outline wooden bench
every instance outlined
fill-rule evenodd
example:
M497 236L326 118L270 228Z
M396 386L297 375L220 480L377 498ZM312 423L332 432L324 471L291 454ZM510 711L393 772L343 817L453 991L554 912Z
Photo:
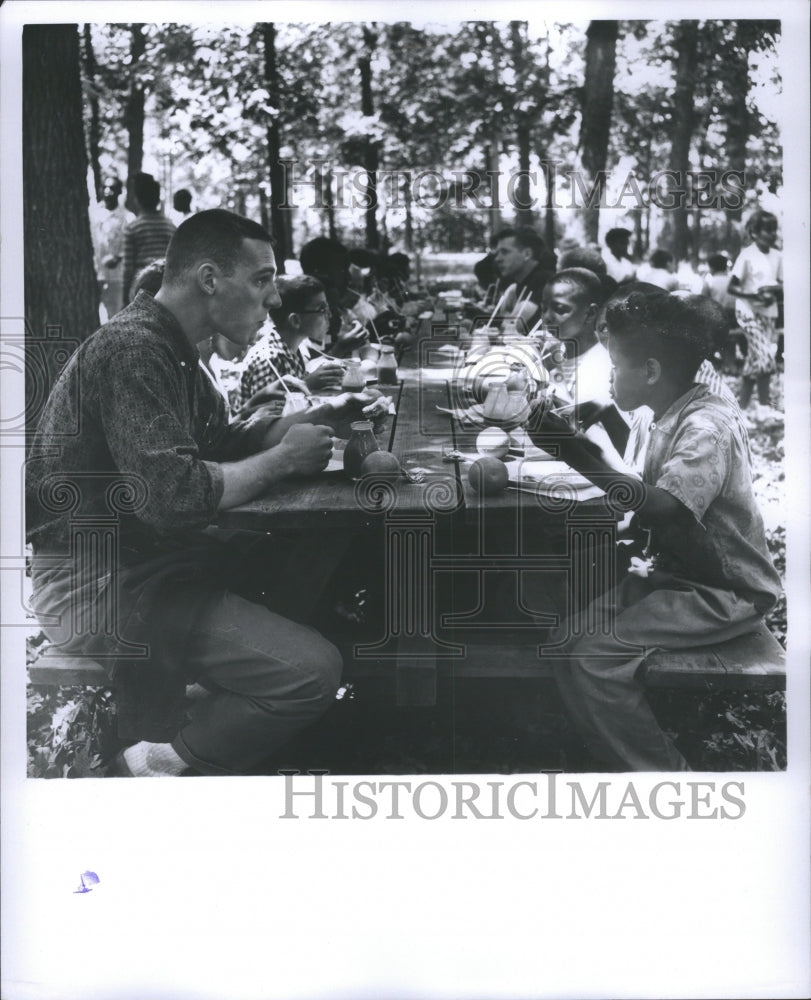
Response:
M652 688L666 688L762 691L783 690L785 686L785 651L768 629L764 625L757 631L716 645L652 654L643 666L645 684ZM437 667L457 677L544 678L553 675L550 663L537 657L537 643L525 641L505 644L479 642L468 642L464 657L437 663ZM66 686L111 686L104 667L92 658L51 654L46 652L28 668L30 683L37 685ZM360 660L348 665L348 679L383 675L393 669L390 663ZM431 704L418 698L418 703Z
M786 689L785 651L765 625L756 631L719 644L651 654L642 667L644 683L651 688L673 688L703 690L771 691ZM465 642L465 655L458 658L435 661L436 672L457 678L552 678L552 663L537 656L537 640L525 638L504 642L471 640L456 633L453 640ZM436 673L432 674L426 662L416 663L412 677L400 677L411 673L407 663L398 664L398 705L434 705L436 694ZM373 675L379 677L392 670L391 664L361 660L348 665L347 680Z

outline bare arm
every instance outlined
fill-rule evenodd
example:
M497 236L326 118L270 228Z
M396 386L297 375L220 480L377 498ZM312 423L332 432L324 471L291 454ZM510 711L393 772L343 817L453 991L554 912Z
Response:
M600 446L580 432L573 433L567 422L553 414L548 413L544 417L539 429L530 433L534 441L542 447L548 446L551 440L557 445L561 458L574 469L603 488L612 488L612 505L624 511L635 511L644 525L653 525L683 517L693 519L686 507L670 493L657 487L644 483L628 471L624 471L606 458Z
M217 509L225 510L251 500L265 492L276 483L293 476L315 474L326 467L332 452L331 427L308 424L299 424L288 429L279 443L273 447L236 462L224 463L220 466L223 474L224 490Z

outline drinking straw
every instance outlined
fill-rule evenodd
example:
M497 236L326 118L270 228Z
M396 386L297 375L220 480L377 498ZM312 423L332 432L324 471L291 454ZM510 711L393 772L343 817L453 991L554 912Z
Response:
M513 309L516 313L518 309L530 296L530 291L528 288L524 288L519 295L515 303Z
M283 377L280 373L269 357L268 356L267 360L270 367L280 382L284 391L288 398L292 397L292 392L286 384Z
M489 327L498 313L506 297L508 289L507 288L498 301L486 325Z

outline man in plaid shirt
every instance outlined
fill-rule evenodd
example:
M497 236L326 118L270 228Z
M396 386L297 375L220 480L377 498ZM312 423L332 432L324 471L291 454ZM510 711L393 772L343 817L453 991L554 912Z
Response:
M304 413L278 418L258 409L249 419L229 423L223 398L202 368L197 345L218 332L235 344L249 344L271 309L279 304L271 239L262 226L229 212L214 210L197 214L180 226L167 251L164 280L154 298L145 292L80 346L56 381L37 428L27 468L27 533L33 549L33 604L50 639L66 653L85 653L111 665L117 691L120 735L133 742L116 759L109 773L122 776L172 776L189 769L202 774L245 773L327 709L338 686L342 663L337 650L318 633L294 620L297 595L311 592L320 581L296 578L297 554L271 536L223 537L212 525L218 512L251 500L282 479L320 472L331 457L333 432L372 410L367 396L344 394ZM184 686L194 680L212 692L184 715Z

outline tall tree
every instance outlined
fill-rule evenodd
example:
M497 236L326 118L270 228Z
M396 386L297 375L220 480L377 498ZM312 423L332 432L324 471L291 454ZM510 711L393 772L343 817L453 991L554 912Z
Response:
M366 171L368 190L367 205L364 212L366 245L369 249L378 250L380 243L377 221L378 193L379 146L376 139L367 134L365 138L364 165ZM372 85L372 60L378 43L378 35L374 27L363 24L362 28L363 50L358 62L360 73L361 95L361 113L364 118L372 119L374 115L374 105Z
M97 66L92 41L90 24L85 23L83 27L83 38L84 66L90 116L88 131L88 149L91 167L93 175L96 199L100 201L102 193L102 181L100 161L100 140L101 130L99 100L96 81L97 73Z
M87 162L82 115L82 100L78 25L63 24L25 25L23 32L23 154L25 315L35 338L44 338L47 326L61 327L65 339L84 340L98 325L99 298L94 266L88 213Z
M133 177L142 170L144 135L145 107L145 91L138 74L139 65L146 48L146 38L143 24L131 24L130 60L131 75L124 115L124 119L128 136L127 161L127 207L132 211L136 210L132 189Z
M675 205L669 212L672 224L672 250L677 260L683 260L687 255L689 235L688 226L688 212L685 200L680 194L684 189L690 161L690 146L695 125L694 98L698 65L698 43L699 25L697 21L682 21L676 25L674 34L676 75L673 102L673 119L671 137L670 169L677 175L672 189Z
M592 20L587 30L586 61L580 141L582 149L582 162L591 182L589 186L595 192L595 200L584 207L584 226L587 240L597 243L599 227L599 206L605 186L605 174L612 114L616 60L616 48L619 31L619 22L614 20Z
M270 178L270 214L271 228L277 243L277 255L279 259L279 268L283 273L285 260L292 255L292 242L290 233L288 201L287 176L285 165L281 161L281 137L278 109L275 114L269 114L267 128L267 150ZM276 27L274 23L266 23L262 26L264 45L264 70L269 104L277 110L280 105L280 89L276 50Z

